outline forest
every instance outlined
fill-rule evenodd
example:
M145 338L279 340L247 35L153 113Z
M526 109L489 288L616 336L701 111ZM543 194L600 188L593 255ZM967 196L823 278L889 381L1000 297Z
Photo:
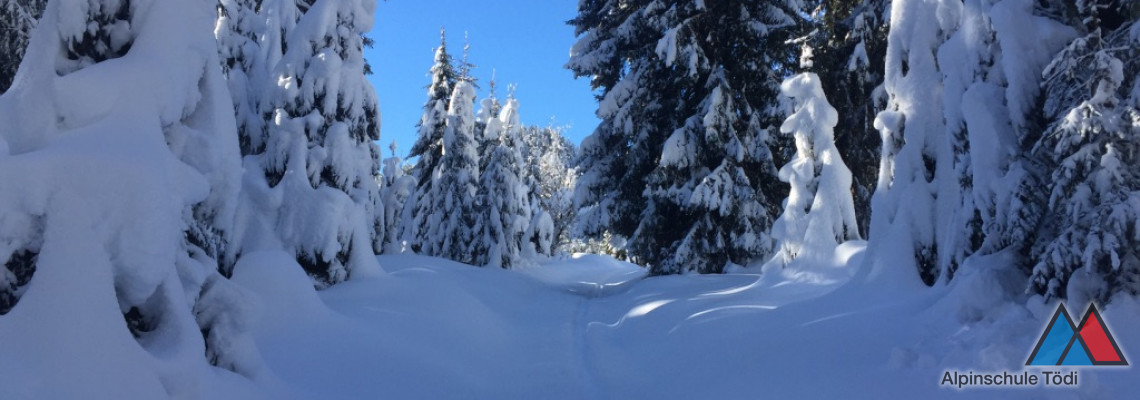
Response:
M478 55L443 29L426 77L371 76L383 58L365 59L378 9L376 0L0 0L0 398L803 398L917 396L940 398L962 393L937 384L950 371L1008 371L1015 376L1030 365L1060 311L1093 310L1122 365L1140 324L1140 3L1129 0L579 0L565 68L593 88L599 124L578 144L557 127L523 124L514 86L476 79L471 72ZM408 151L384 143L379 105L370 80L423 79L422 114L415 127L383 124L383 130L416 130ZM1054 393L1059 398L1111 398L1140 389L1126 368L1083 370L1080 386ZM981 391L982 398L1041 398L1042 393ZM1081 332L1086 315L1066 313L1072 331ZM1070 332L1095 362L1092 339ZM860 369L878 380L860 381Z

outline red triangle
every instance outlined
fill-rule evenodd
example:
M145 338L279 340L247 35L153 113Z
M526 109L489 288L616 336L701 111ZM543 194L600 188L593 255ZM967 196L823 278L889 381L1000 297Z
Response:
M1086 344L1091 357L1094 363L1121 363L1123 359L1111 337L1101 320L1099 313L1090 309L1080 330L1080 335Z

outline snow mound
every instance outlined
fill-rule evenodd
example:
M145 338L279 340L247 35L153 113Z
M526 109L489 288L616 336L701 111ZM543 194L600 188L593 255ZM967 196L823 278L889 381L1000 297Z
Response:
M278 322L311 317L327 313L328 309L320 299L311 279L293 257L282 251L259 251L245 254L235 267L232 281L246 289L253 294L260 310L260 322L274 321Z

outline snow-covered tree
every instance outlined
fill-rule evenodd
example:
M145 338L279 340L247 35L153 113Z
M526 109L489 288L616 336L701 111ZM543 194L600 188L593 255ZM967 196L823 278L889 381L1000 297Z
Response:
M404 212L406 204L415 189L416 183L413 177L405 174L405 167L401 158L396 155L396 144L393 140L390 146L391 156L383 161L382 180L381 193L380 191L382 217L385 224L383 231L383 253L388 254L401 253L404 249L404 244L400 235L401 227L408 223L405 218Z
M527 126L522 129L521 138L525 162L527 166L524 180L530 187L535 218L541 218L543 213L548 214L552 225L552 249L559 249L572 242L571 229L577 210L574 205L573 196L577 178L577 170L574 164L578 154L577 147L564 136L561 129L554 127Z
M579 233L595 238L608 231L619 238L630 238L627 246L633 261L650 265L654 274L675 273L690 269L705 272L720 272L728 262L743 263L766 256L770 246L763 233L776 212L780 189L775 183L775 168L764 128L776 122L778 73L788 65L790 33L803 21L797 0L761 3L656 1L636 2L597 1L580 3L579 17L571 21L580 37L568 66L579 76L592 76L592 86L603 90L599 113L603 123L582 144L581 175L575 201L579 204ZM732 119L712 119L704 126L711 104L726 104L735 108L720 114ZM743 219L725 219L729 212L722 203L748 215ZM727 197L742 200L739 204L719 202ZM699 153L672 158L668 154ZM712 99L719 87L721 100Z
M579 210L574 236L593 238L609 235L613 239L614 251L624 253L626 239L634 234L642 212L650 207L642 195L648 173L652 170L666 133L653 122L671 114L674 93L661 88L665 66L655 60L654 48L664 29L651 20L665 10L659 2L639 1L630 3L607 0L580 2L578 17L570 21L579 39L571 51L571 58L567 66L578 77L590 77L592 88L603 91L597 114L602 121L591 135L582 141L580 166L581 174L575 193L575 203Z
M447 53L445 31L441 31L441 42L439 47L435 49L434 63L430 70L432 81L428 88L428 99L424 106L424 114L417 126L419 135L409 154L409 158L419 157L413 173L421 188L430 182L430 175L436 168L443 153L443 136L447 119L448 103L456 83L457 74L452 65L450 53Z
M838 113L827 101L818 76L812 73L803 73L787 79L782 86L783 93L795 101L794 111L781 127L781 132L795 135L796 156L778 172L781 180L792 185L784 211L773 225L772 237L779 241L773 262L786 266L791 260L805 256L829 257L837 245L849 240L859 238L851 189L852 177L835 146L833 130L838 121Z
M216 15L212 3L145 0L119 1L58 0L50 3L32 40L21 75L28 85L18 85L0 98L0 121L9 128L0 133L0 186L21 189L0 191L0 250L6 267L0 282L15 274L16 295L27 294L20 303L7 303L8 321L31 330L29 337L45 338L89 368L105 368L109 377L123 365L110 363L102 353L91 359L90 341L69 339L57 326L82 326L84 338L117 338L115 343L129 343L132 335L138 342L137 354L162 366L173 358L199 361L255 378L261 373L260 361L247 331L251 317L248 298L218 271L226 257L240 177L239 156L232 107L220 70L212 29ZM56 384L76 388L74 381L58 382L55 371L73 367L71 357L28 364L29 373L47 378L41 386L49 393ZM140 397L165 397L162 387L194 384L181 368L158 368L149 386L160 390ZM9 346L32 346L28 343L5 342ZM29 156L5 158L11 152ZM131 381L148 377L130 376Z
M214 31L218 44L218 50L222 65L222 70L227 82L234 105L240 146L243 155L258 154L264 152L266 124L264 96L268 91L271 70L273 66L268 64L266 49L262 48L262 36L266 34L269 28L264 17L259 14L259 8L263 0L220 0L218 4L218 16Z
M655 230L669 225L683 233L677 244L661 243L664 258L652 268L658 273L677 273L691 270L703 273L719 272L730 263L742 266L766 256L773 248L768 233L775 215L769 208L779 203L758 185L763 178L775 180L775 168L766 143L767 134L756 122L759 118L747 104L738 103L722 71L709 76L709 85L713 86L699 112L689 118L685 126L674 133L665 144L659 168L653 177L655 186L649 188L659 204L668 204L674 211L660 214L655 221Z
M65 60L56 68L59 73L66 74L105 60L121 57L130 49L134 39L130 20L132 0L94 0L70 5L75 9L65 11L60 20L70 23L61 26L61 34L65 39L64 50L66 54ZM96 23L90 25L69 22L91 21Z
M947 171L953 171L944 136L946 125L943 117L942 76L936 57L938 48L956 28L958 21L952 18L939 17L952 14L939 12L946 7L955 7L954 2L894 1L892 8L886 60L884 88L888 96L887 109L879 113L874 126L881 131L883 140L878 185L872 202L873 212L867 261L897 271L916 271L924 283L932 285L940 273L937 263L939 252L936 235L939 219L953 214L954 204L938 203L939 184L958 189L958 181L946 178Z
M422 224L433 211L435 201L432 197L431 184L435 180L444 152L443 136L446 130L449 101L457 81L457 75L451 61L451 57L447 51L445 32L441 30L441 45L435 50L434 63L430 71L432 82L428 88L428 98L424 106L424 113L418 125L418 136L409 154L408 158L419 157L410 174L417 184L416 191L412 201L407 204L412 223L402 226L404 240L408 241L413 250L420 251L422 243L427 240L427 226Z
M372 269L379 236L375 206L378 202L379 151L373 142L379 138L379 117L375 92L364 77L363 34L370 29L376 4L374 0L301 2L296 5L303 14L286 38L287 49L274 74L278 83L271 101L274 111L263 160L270 187L281 186L284 193L277 228L286 247L296 255L299 262L320 286L334 284L349 278L355 268Z
M47 0L3 0L0 4L0 93L7 91L10 86L22 59L30 37L31 32L47 5Z
M630 247L645 258L654 274L678 273L689 270L705 273L721 272L728 264L742 265L767 258L772 247L768 233L785 189L774 185L776 170L766 126L776 125L779 77L774 70L788 67L789 39L802 22L796 0L759 3L693 3L677 1L661 18L666 33L655 46L655 56L670 69L670 85L679 99L672 118L660 126L670 132L657 165L648 178L647 196L653 203L652 212L644 214Z
M853 186L856 214L861 237L867 235L871 209L871 199L877 180L881 143L873 122L876 114L885 107L885 98L880 88L883 81L889 18L890 0L808 0L809 8L814 10L811 21L814 32L807 38L814 49L815 72L819 75L829 100L839 112L839 122L835 129L836 145L853 175Z
M517 100L509 97L496 119L487 121L486 137L498 136L497 144L493 146L479 181L478 198L482 211L480 232L473 252L478 264L494 267L510 268L522 265L531 260L524 259L524 247L533 245L524 235L530 226L532 209L530 191L523 179L525 167L519 135L520 129Z
M1050 168L1047 206L1039 255L1031 279L1031 289L1050 298L1063 298L1107 302L1117 293L1140 294L1140 188L1140 158L1140 90L1136 89L1140 75L1140 23L1124 24L1104 35L1097 13L1088 8L1081 13L1091 32L1073 42L1056 56L1046 71L1047 116L1055 119L1032 151Z
M1042 8L1047 2L971 0L960 2L893 2L884 89L890 101L875 123L884 135L880 175L874 204L867 261L880 267L903 271L913 267L923 282L929 285L954 278L957 269L976 253L991 254L1012 247L1024 257L1034 237L1042 205L1036 199L1042 178L1038 160L1025 156L1040 132L1040 76L1051 55L1072 38L1072 30L1044 16L1049 12Z
M417 239L421 254L445 258L474 265L480 255L470 250L475 243L478 214L476 203L479 174L474 131L474 110L475 90L468 81L458 81L448 106L447 118L443 139L443 149L438 168L432 171L429 178L427 196L418 200L430 199L432 203L424 205L414 217L413 224L419 227L420 235Z
M487 97L479 101L480 106L476 114L476 120L475 127L477 146L477 152L480 156L480 171L486 169L487 163L490 159L495 147L499 145L501 139L500 135L503 128L498 119L503 106L496 95L496 82L493 77L489 83L490 89Z

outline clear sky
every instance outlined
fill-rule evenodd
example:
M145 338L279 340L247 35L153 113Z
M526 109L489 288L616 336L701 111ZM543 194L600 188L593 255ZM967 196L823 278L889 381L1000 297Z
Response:
M471 46L470 61L478 66L473 72L481 87L480 99L487 93L488 83L494 69L500 98L505 97L508 83L516 83L522 123L547 126L553 119L555 125L567 126L566 135L577 144L599 123L594 113L597 107L587 78L574 80L572 72L563 68L575 39L572 27L564 23L575 16L578 0L504 0L489 2L466 0L379 0L375 26L370 35L375 41L375 47L365 53L375 72L370 78L377 91L382 115L381 145L385 159L390 155L387 146L394 138L399 144L398 155L405 157L415 139L416 129L426 98L426 87L430 82L428 72L433 62L433 51L439 44L440 27L446 28L448 49L458 60L461 56L466 31Z

